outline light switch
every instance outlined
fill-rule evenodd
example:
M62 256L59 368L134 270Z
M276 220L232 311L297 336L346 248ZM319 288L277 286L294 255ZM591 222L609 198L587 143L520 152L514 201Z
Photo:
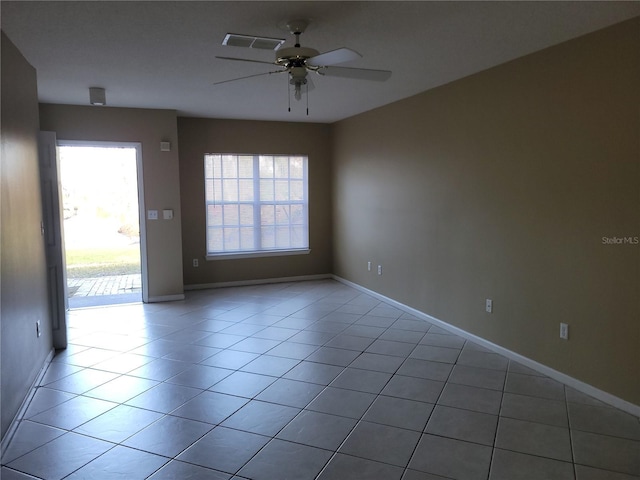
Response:
M164 220L168 220L173 219L173 210L171 209L164 209L163 212L163 218Z
M158 211L156 210L148 210L148 217L146 217L150 220L157 220L158 218Z

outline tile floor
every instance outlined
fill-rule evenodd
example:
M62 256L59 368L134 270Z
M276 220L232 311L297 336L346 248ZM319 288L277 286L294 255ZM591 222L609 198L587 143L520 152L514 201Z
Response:
M601 403L538 373L339 283L330 280L190 292L184 302L75 310L70 313L70 347L54 358L14 438L2 457L2 479L134 479L381 480L485 479L494 480L628 480L640 478L640 419Z

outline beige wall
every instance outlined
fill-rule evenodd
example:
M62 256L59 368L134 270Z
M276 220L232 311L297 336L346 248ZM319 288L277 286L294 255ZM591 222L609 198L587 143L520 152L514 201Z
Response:
M640 401L640 245L603 245L602 237L640 237L640 88L640 19L636 19L551 48L334 125L334 273L638 405ZM570 324L570 341L559 340L559 322ZM367 271L367 260L383 266L383 276ZM483 311L486 297L494 300L494 314Z
M151 301L169 299L183 294L181 243L180 193L176 115L174 111L83 106L74 106L43 104L40 108L40 129L56 132L58 140L104 141L121 142L138 142L142 144L144 200L146 209L160 210L160 219L155 221L146 220L148 273L148 294ZM161 209L174 209L174 220L162 220ZM160 141L171 141L172 148L170 152L160 152Z
M178 118L178 132L180 140L180 170L182 213L184 282L186 286L285 277L331 273L331 219L330 176L331 158L329 126L321 124ZM204 189L204 157L205 153L243 153L306 154L309 158L309 190L310 254L289 256L230 260L205 261L206 243ZM199 259L199 268L192 267L193 259Z
M44 241L41 231L42 211L38 157L38 110L36 72L2 32L1 133L1 176L1 227L1 327L1 437L3 438L48 355L53 348L51 319L48 308ZM36 321L40 321L43 334L38 338L36 333Z

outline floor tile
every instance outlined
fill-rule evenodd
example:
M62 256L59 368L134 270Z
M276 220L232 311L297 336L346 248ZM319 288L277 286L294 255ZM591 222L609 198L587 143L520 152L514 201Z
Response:
M151 411L123 405L118 406L80 426L74 430L78 433L114 443L119 443L143 429L152 423L162 418L163 414Z
M118 403L122 403L144 392L157 385L159 383L152 380L126 375L122 375L87 392L83 395L90 397Z
M386 425L361 421L338 450L338 452L402 467L406 467L421 436L421 433Z
M379 395L364 416L363 420L371 422L403 428L422 432L432 412L434 405L427 403L404 399Z
M436 402L444 386L443 382L399 375L394 375L390 380L381 393L384 395L432 403Z
M227 428L219 426L215 428L178 456L179 460L228 473L234 474L260 450L269 441L269 437L259 435Z
M444 477L414 470L407 469L403 475L402 480L446 480L446 477Z
M168 413L180 406L190 399L201 393L202 390L180 385L162 383L126 402L127 405L146 409L164 413Z
M444 388L440 397L438 400L438 404L480 412L498 415L500 408L502 397L502 391L492 390L457 384L447 383Z
M78 366L65 363L52 361L49 365L47 369L45 374L42 379L40 385L46 385L50 383L54 382L69 375L77 372L83 369L83 367Z
M13 440L5 451L2 452L2 464L6 464L27 453L37 448L66 433L65 430L58 429L50 426L24 420L19 424Z
M455 479L464 480L485 480L488 476L491 459L492 448L487 446L436 436L424 434L421 439L409 464L411 469Z
M268 355L262 355L244 366L240 370L247 372L279 377L285 374L299 363L298 360Z
M410 343L414 345L418 344L424 335L424 333L420 332L416 332L408 330L403 330L395 328L389 328L381 335L380 335L379 339L384 340L388 340L401 342Z
M73 398L78 395L44 387L38 387L26 411L25 418L28 419L48 409L65 402Z
M568 403L570 426L577 430L603 434L635 440L640 440L640 421L635 417L629 414L610 407L603 407L574 403Z
M275 439L270 442L237 473L241 476L245 476L254 480L290 480L313 479L320 471L333 454L328 451L300 444Z
M465 339L461 337L455 335L445 334L439 334L430 332L423 336L423 337L419 343L422 345L438 346L458 349L462 349L465 343Z
M229 480L232 475L199 466L175 460L172 460L149 478L149 480Z
M461 352L456 364L480 368L484 368L503 371L506 371L509 363L509 360L505 357L498 354L476 350L471 348L464 348Z
M392 376L391 374L366 370L362 370L354 368L345 368L343 372L330 384L333 387L348 389L377 394L382 390Z
M400 480L403 472L402 468L374 461L337 453L331 460L323 471L317 478L317 480L362 480L366 479L395 480Z
M504 393L500 416L502 416L563 427L568 427L566 403L565 402L523 395Z
M196 345L190 344L192 345L183 345L178 349L162 357L163 358L171 360L175 360L185 362L198 363L219 352L220 348L213 348L206 346Z
M303 408L317 396L325 387L321 385L282 378L277 380L259 394L256 398L258 400L299 408Z
M0 477L4 480L38 480L37 477L34 477L3 466L2 466L0 470Z
M471 367L463 365L455 365L448 380L449 382L457 384L472 386L501 391L503 390L506 376L505 372L487 369Z
M217 334L212 334L197 341L197 345L206 346L206 347L224 349L232 346L244 340L246 336L240 335L234 335L222 333L215 333Z
M626 439L572 430L571 434L574 453L575 463L587 466L633 475L640 476L640 442Z
M311 411L303 411L286 426L277 436L281 439L325 449L335 451L340 445L358 422L354 419Z
M493 447L498 418L497 416L482 413L436 405L425 429L425 433L471 442L477 443Z
M115 373L125 374L148 363L155 358L146 356L129 353L124 353L117 356L96 364L92 368L99 370L103 370Z
M171 411L171 415L207 423L212 424L218 424L226 419L237 411L249 401L249 399L210 391L206 391L191 399L175 410Z
M47 388L54 389L76 394L82 394L86 392L118 377L119 374L97 370L87 368L49 384L47 384Z
M303 361L289 371L284 377L289 379L309 382L327 386L330 383L342 372L343 368L337 366L317 363L307 361Z
M301 343L297 343L289 341L284 341L269 351L269 355L293 359L302 360L306 359L319 348L315 345L310 345Z
M568 480L574 480L573 467L571 463L514 452L499 449L495 449L489 480L537 480L541 479Z
M564 387L561 383L549 378L513 373L508 373L505 388L505 392L527 395L561 401L565 401Z
M178 374L164 381L168 383L186 386L201 389L207 389L232 374L233 370L214 367L212 366L198 364L192 366Z
M576 465L575 468L576 476L576 480L636 480L640 477L615 472L588 467L580 465Z
M59 480L101 455L115 446L114 444L72 433L66 433L8 464L10 468L48 480Z
M145 479L163 465L170 459L161 456L121 446L117 446L81 468L66 478L70 480L93 480L98 478L102 480L121 479L125 477L132 480L137 479L141 480Z
M118 404L88 397L78 396L64 403L58 405L31 418L32 421L68 430L71 430L100 415L116 407Z
M357 351L362 352L373 343L374 339L369 337L362 336L358 336L342 334L343 335L336 336L324 344L329 347L349 349Z
M432 325L427 322L420 320L416 320L400 318L391 326L394 328L411 331L418 332L427 333Z
M404 358L399 357L366 352L361 354L348 366L355 368L375 371L387 373L395 373L398 369L404 360Z
M164 456L172 458L177 455L212 429L211 425L183 418L170 416L165 416L140 432L127 439L123 444L126 446Z
M386 355L397 356L405 358L410 354L415 347L411 344L389 340L376 339L367 349L366 352Z
M234 373L212 386L210 390L231 395L235 395L243 397L253 398L277 379L273 377L238 371Z
M324 391L317 396L306 408L309 410L357 419L361 418L364 413L373 402L375 395L368 393L329 387L327 387Z
M419 359L453 364L455 363L460 353L459 349L426 345L417 345L411 353L410 358L415 358Z
M191 364L184 362L159 358L156 358L150 362L129 372L128 375L144 378L157 381L164 381L189 368Z
M360 355L360 352L344 349L329 347L319 347L305 359L308 361L346 367Z
M423 360L412 358L407 358L396 373L400 375L435 380L444 382L448 379L453 367L453 365L445 363Z
M507 450L569 462L573 462L569 429L565 428L518 420L506 418L501 418L499 422L495 446Z
M221 425L227 427L268 436L274 436L301 411L297 408L254 400L248 403L224 421Z
M393 318L384 317L369 315L365 315L359 316L355 315L356 319L354 323L359 325L363 325L386 328L390 327L397 319Z
M239 369L253 360L259 357L259 354L229 350L224 350L202 361L201 364L206 365L213 366L226 369L235 370Z

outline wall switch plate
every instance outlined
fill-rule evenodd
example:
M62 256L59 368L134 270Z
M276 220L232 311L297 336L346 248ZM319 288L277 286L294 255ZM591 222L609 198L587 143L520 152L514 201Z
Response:
M37 321L36 322L36 333L37 337L40 337L42 332L41 331L41 324L39 320Z
M486 299L485 308L486 312L488 313L492 313L493 307L492 299Z
M193 267L199 267L199 260L197 259L193 259Z
M561 339L568 340L568 335L569 325L565 323L560 323L560 337Z
M367 262L367 267L368 271L371 271L372 267L372 262L368 261L370 262Z
M148 220L157 220L158 218L158 210L148 210L148 217L147 215Z
M173 219L173 210L171 209L164 209L163 212L163 219L165 220L169 220Z
M382 275L382 266L380 265L378 265L377 269L377 273L378 275Z

